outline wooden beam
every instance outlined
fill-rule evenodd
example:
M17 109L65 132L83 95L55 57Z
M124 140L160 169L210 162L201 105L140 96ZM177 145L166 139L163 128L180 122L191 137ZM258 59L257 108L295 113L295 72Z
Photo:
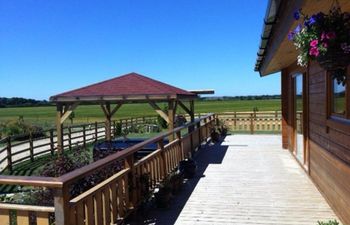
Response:
M173 130L175 125L174 126L175 119L176 109L176 105L175 101L169 101L168 104L168 116L169 120L168 125L168 129L169 131ZM174 137L174 133L172 133L169 137L169 141L173 141L175 136Z
M106 108L104 104L100 104L101 107L106 118L107 117L109 116L109 113Z
M110 117L112 117L119 109L122 105L122 103L118 103L110 113Z
M194 122L194 112L195 114L194 109L194 102L192 99L190 102L190 112L191 122Z
M148 101L148 102L153 109L168 123L169 123L169 119L167 114L154 102L152 101Z
M63 124L65 120L66 120L79 104L79 102L76 102L76 103L68 105L65 106L63 113L60 120L60 123Z
M190 110L183 102L179 101L178 100L178 104L181 106L182 110L183 108L184 110L187 114L191 115L191 111Z

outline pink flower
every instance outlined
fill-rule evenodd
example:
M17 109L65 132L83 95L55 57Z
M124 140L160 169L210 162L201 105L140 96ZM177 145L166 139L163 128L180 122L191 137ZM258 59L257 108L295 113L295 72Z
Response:
M326 39L326 35L325 32L322 32L321 37L321 41L325 40Z
M316 58L319 54L319 51L317 47L313 47L311 48L310 48L309 52L310 56L315 56Z
M315 39L311 41L310 44L311 47L316 47L318 45L318 41L319 40Z
M325 48L328 48L328 44L329 43L325 42L323 44L322 42L322 46Z
M335 32L330 32L326 34L326 38L328 39L332 39L336 38L336 36Z

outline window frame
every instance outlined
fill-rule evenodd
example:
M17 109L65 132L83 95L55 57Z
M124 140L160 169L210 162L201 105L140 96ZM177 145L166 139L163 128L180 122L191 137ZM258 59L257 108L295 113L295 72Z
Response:
M333 107L334 99L333 95L334 93L333 91L334 85L331 73L328 71L326 71L326 79L327 93L326 91L327 99L327 112L326 110L327 116L326 120L327 126L327 133L329 129L329 127L345 132L350 132L350 74L349 76L350 69L349 71L350 66L349 66L346 71L347 77L346 81L345 94L345 115L333 112Z

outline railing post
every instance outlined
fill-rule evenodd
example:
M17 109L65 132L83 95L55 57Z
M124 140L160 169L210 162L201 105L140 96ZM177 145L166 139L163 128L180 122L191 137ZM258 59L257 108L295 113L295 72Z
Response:
M97 142L98 138L98 125L96 121L95 123L95 142Z
M29 147L30 155L30 159L33 163L34 159L34 155L33 140L32 134L30 131L29 138Z
M7 158L8 166L7 166L10 172L12 172L12 159L11 146L12 148L11 143L11 137L9 137L11 136L7 137Z
M54 142L53 129L51 129L50 132L50 150L52 157L54 154Z
M137 198L136 183L136 171L134 165L134 155L132 154L126 158L125 161L125 168L129 168L130 169L129 176L129 180L128 178L129 184L129 193L130 205L127 207L131 208L135 208L138 200Z
M70 224L69 221L69 210L70 212L69 205L69 190L67 187L67 185L65 185L60 189L55 189L54 192L54 197L55 217L55 225L65 225Z
M69 125L68 130L68 138L69 150L73 149L72 148L72 144L71 139L72 139L71 134L71 128Z
M176 137L179 141L180 145L180 150L181 152L180 151L181 156L181 160L185 159L185 156L183 148L183 144L182 140L181 131L177 131L179 132L176 132Z
M85 149L86 146L86 127L84 124L82 128L83 128L83 145Z
M163 180L166 176L168 171L167 169L168 167L166 160L166 158L164 150L164 143L162 138L161 140L159 140L157 144L159 149L162 151L160 152L161 158L161 177Z
M254 123L253 119L254 121L253 113L251 113L250 116L250 130L251 134L254 134Z

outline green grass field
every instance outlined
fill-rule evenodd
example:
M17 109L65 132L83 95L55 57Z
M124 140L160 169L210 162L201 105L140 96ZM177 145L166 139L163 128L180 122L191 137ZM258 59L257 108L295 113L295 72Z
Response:
M252 111L256 106L259 111L271 111L280 110L280 100L228 100L224 101L195 101L195 112L200 113L213 112L218 113L222 112L247 111ZM5 121L18 119L20 115L24 117L24 121L47 128L54 127L56 111L54 106L47 106L45 107L29 107L7 108L0 108L0 123ZM100 106L94 105L81 105L75 111L75 116L74 123L86 123L104 120L104 116ZM147 104L127 104L122 106L118 112L115 115L113 119L124 118L148 116L156 115L155 111ZM177 112L184 113L184 111L179 107ZM162 108L165 105L159 104Z

